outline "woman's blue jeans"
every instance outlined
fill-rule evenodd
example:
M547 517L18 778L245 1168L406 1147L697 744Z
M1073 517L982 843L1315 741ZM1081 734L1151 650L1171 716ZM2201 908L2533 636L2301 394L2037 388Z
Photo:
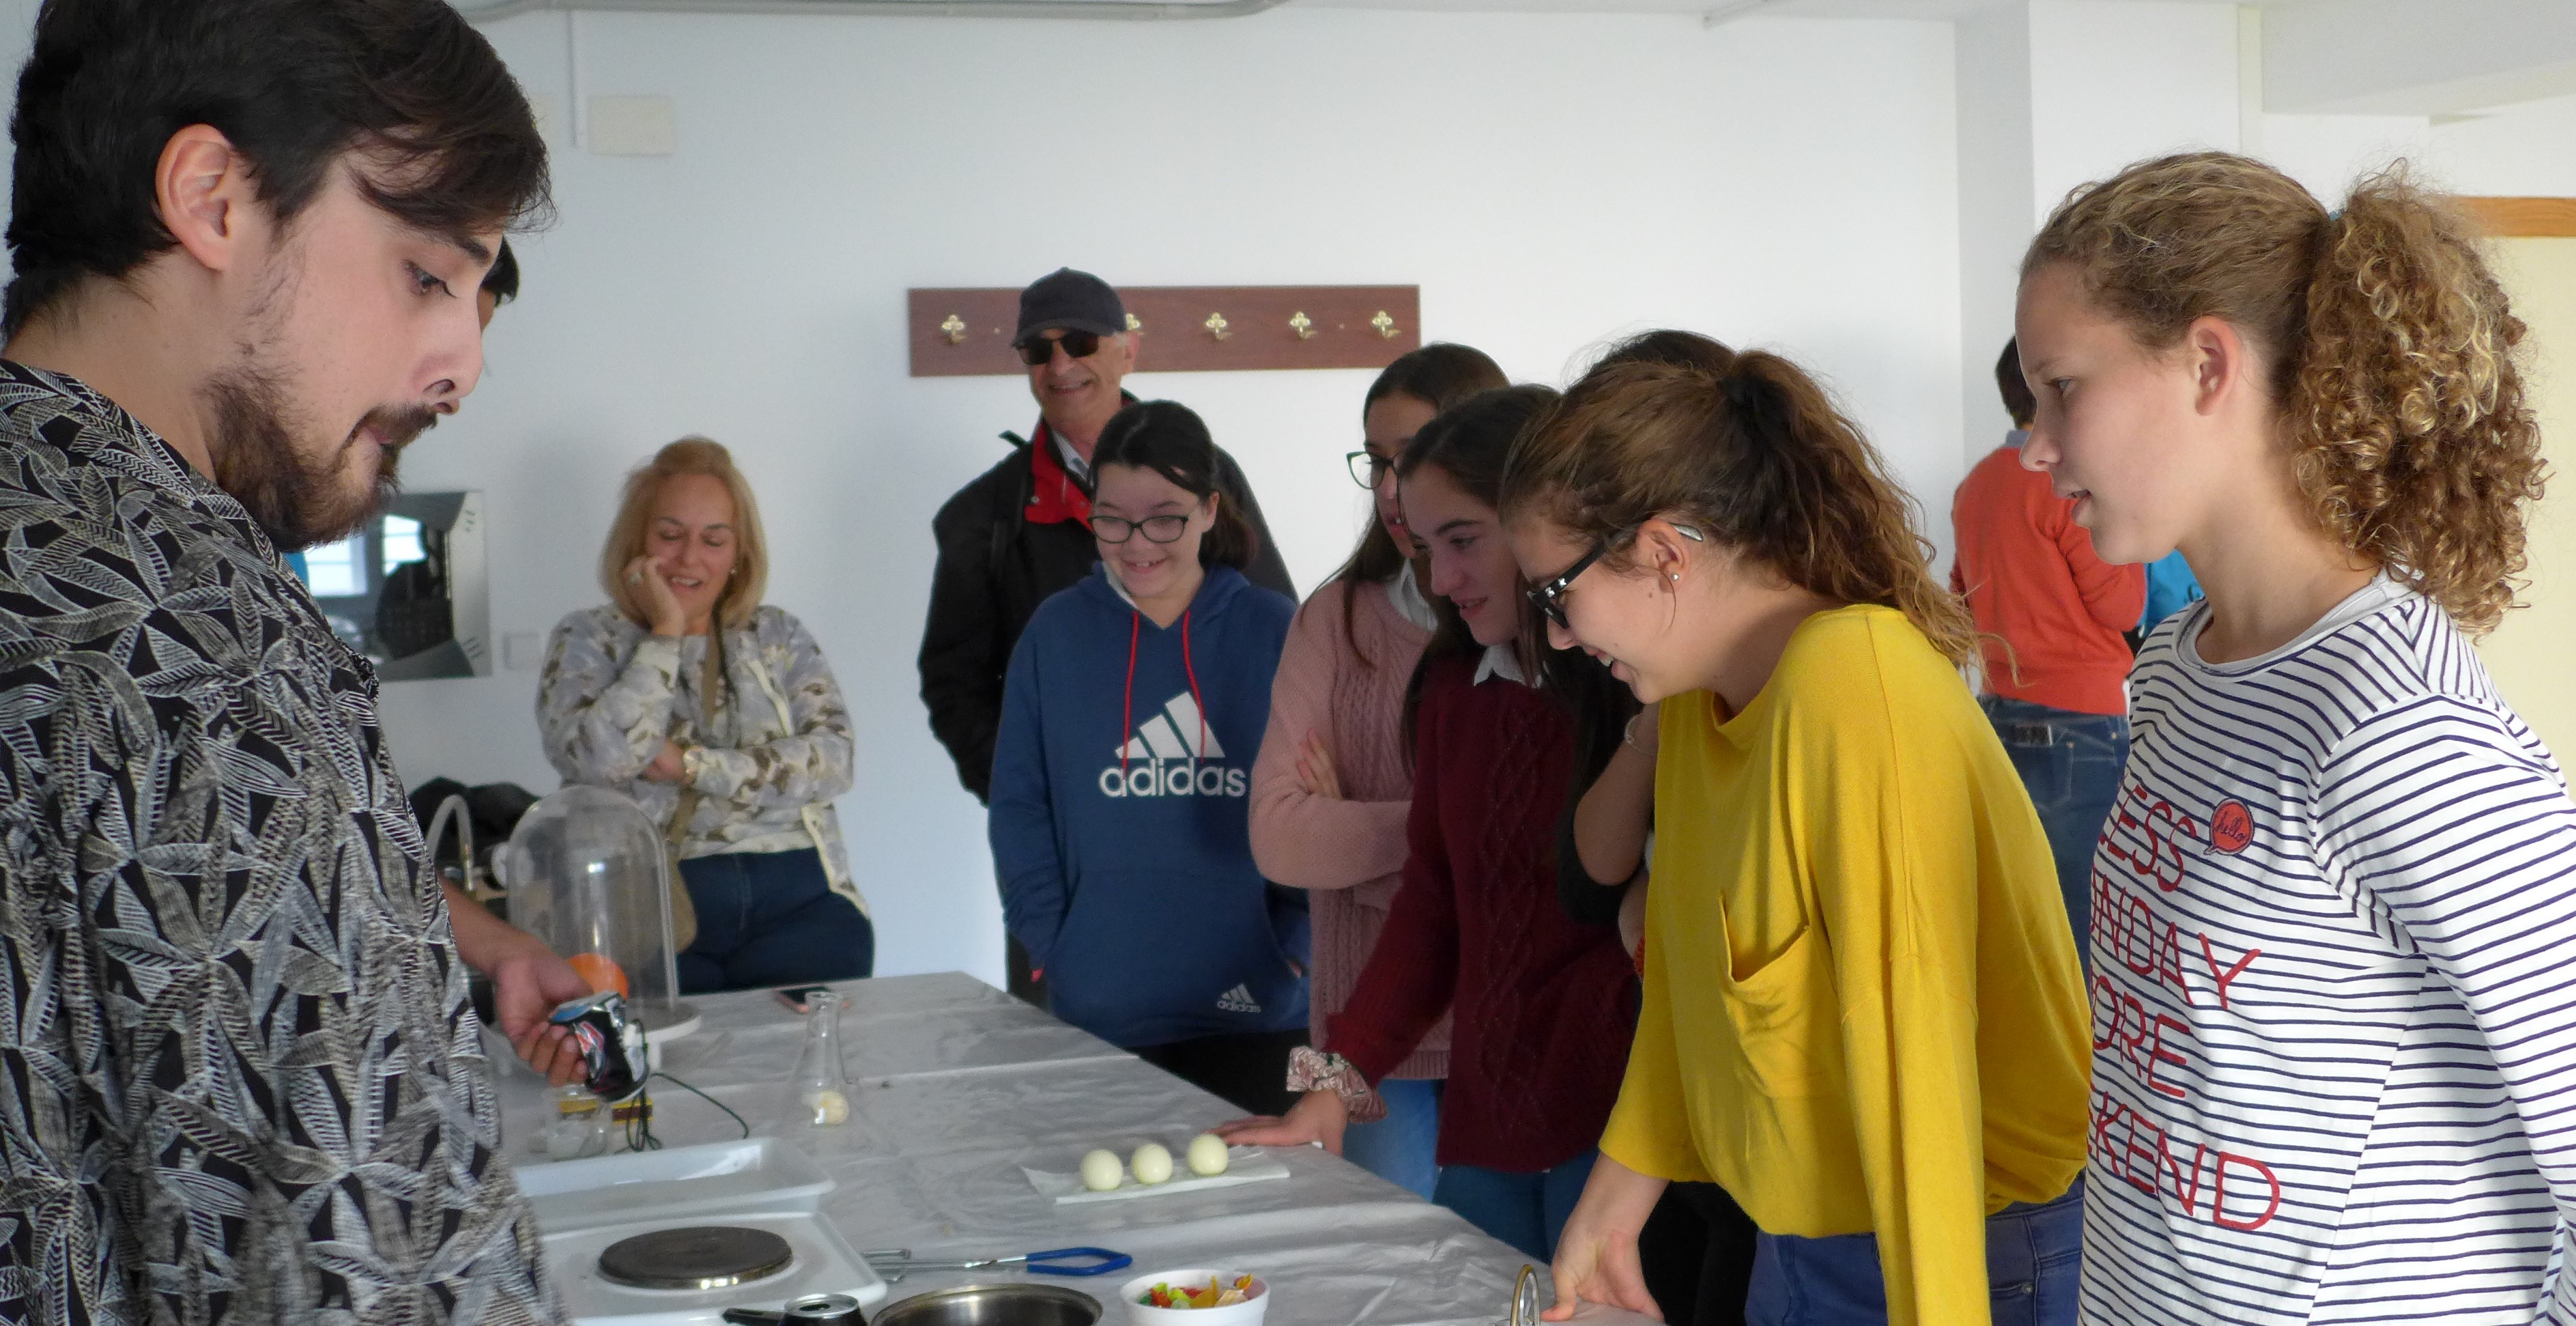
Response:
M2089 967L2091 865L2102 827L2115 800L2129 747L2129 724L2124 716L2090 715L1988 695L1980 700L2035 807L2049 842L2079 955Z
M1554 1248L1598 1157L1594 1149L1540 1173L1521 1173L1454 1164L1441 1168L1433 1200L1542 1265L1552 1260Z
M1811 1238L1764 1233L1760 1236L1744 1317L1749 1326L1880 1326L1888 1320L1879 1250L1874 1234ZM1986 1221L1986 1258L1993 1326L2074 1326L2081 1265L2083 1180L2079 1177L2064 1197L2042 1204L2015 1203Z
M831 891L818 852L808 849L773 853L724 853L682 860L680 870L697 915L696 940L675 960L683 994L819 983L868 977L873 971L874 941L872 923L846 898Z
M1387 1079L1381 1080L1376 1089L1388 1108L1385 1117L1376 1123L1350 1125L1345 1132L1342 1155L1347 1160L1430 1201L1440 1172L1436 1159L1440 1109L1444 1082L1437 1079Z

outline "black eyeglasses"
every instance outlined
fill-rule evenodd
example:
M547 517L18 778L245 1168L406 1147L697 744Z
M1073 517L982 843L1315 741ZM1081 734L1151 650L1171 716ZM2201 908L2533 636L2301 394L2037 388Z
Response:
M1051 361L1055 347L1060 345L1069 357L1077 360L1088 357L1097 352L1102 337L1095 333L1067 328L1056 340L1039 335L1017 347L1024 362L1031 367L1043 366Z
M1393 460L1365 450L1347 453L1346 461L1353 480L1362 487L1374 491L1381 485L1394 464Z
M1529 602L1551 622L1562 630L1571 628L1561 600L1574 581L1609 551L1609 542L1605 540L1596 542L1592 549L1556 577L1525 590Z
M1624 542L1634 537L1638 529L1632 528L1596 542L1590 551L1557 576L1525 591L1529 602L1551 622L1561 629L1572 629L1561 600L1573 582L1609 551L1614 540ZM1693 542L1705 542L1704 536L1696 528L1676 523L1672 526L1675 532Z
M1186 515L1159 515L1135 521L1113 516L1093 515L1087 523L1099 542L1114 544L1127 542L1134 533L1141 531L1149 542L1156 544L1169 544L1175 542L1185 533L1190 517Z

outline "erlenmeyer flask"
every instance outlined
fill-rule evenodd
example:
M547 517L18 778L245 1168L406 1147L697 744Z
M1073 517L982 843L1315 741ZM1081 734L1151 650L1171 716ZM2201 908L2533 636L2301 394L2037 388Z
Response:
M787 1118L808 1127L821 1128L843 1125L848 1119L850 1110L847 1081L843 1065L840 1017L848 998L836 992L822 991L808 997L807 1036L788 1087Z

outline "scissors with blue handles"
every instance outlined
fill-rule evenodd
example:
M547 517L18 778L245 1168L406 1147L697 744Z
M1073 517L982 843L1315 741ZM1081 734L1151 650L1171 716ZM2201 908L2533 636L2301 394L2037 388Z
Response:
M961 1271L1021 1267L1033 1274L1078 1277L1100 1276L1132 1266L1133 1258L1126 1254L1098 1247L1074 1247L989 1259L915 1259L908 1249L871 1250L862 1255L872 1270L892 1284L911 1271Z

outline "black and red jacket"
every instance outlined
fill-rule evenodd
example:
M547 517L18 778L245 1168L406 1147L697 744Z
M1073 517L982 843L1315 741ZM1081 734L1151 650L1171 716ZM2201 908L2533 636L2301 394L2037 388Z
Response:
M1066 471L1049 428L1042 421L1030 441L1005 433L1013 452L956 493L933 518L938 555L918 665L931 728L956 763L961 783L981 801L988 801L993 749L1001 715L1005 674L1014 645L1040 602L1082 580L1099 560L1088 525L1090 486ZM1295 597L1293 583L1239 465L1220 448L1217 454L1220 481L1229 500L1237 500L1259 539L1256 560L1244 573L1253 584Z

